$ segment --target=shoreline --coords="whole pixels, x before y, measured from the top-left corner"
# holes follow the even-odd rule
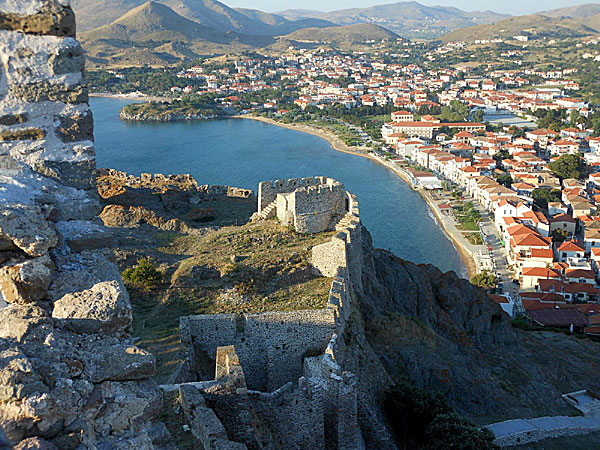
[[[89,97],[104,98],[111,98],[124,100],[146,102],[154,101],[156,102],[171,101],[166,97],[144,96],[129,96],[126,94],[102,93],[95,92],[93,93],[89,93]]]
[[[248,119],[262,122],[277,126],[310,134],[321,138],[327,141],[335,151],[337,151],[362,157],[372,160],[384,166],[395,173],[399,178],[412,187],[412,182],[408,175],[401,168],[393,166],[393,164],[367,153],[360,152],[352,149],[339,140],[339,138],[331,133],[326,132],[307,125],[296,125],[280,123],[272,119],[258,116],[242,115],[238,115],[230,117],[237,119]],[[442,230],[451,241],[465,265],[469,279],[477,273],[475,260],[473,255],[464,245],[452,230],[448,229],[442,216],[434,200],[425,192],[419,189],[417,190],[434,214]],[[461,234],[460,238],[465,238]]]

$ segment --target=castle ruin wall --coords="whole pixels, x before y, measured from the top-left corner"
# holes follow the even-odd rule
[[[345,353],[345,332],[353,310],[352,293],[354,288],[361,287],[362,265],[362,230],[358,203],[355,196],[345,191],[337,198],[336,180],[326,179],[331,181],[320,190],[332,194],[333,208],[343,205],[345,215],[338,220],[335,228],[338,232],[326,243],[313,247],[311,263],[316,273],[333,278],[326,309],[321,310],[267,313],[238,317],[234,315],[196,316],[181,319],[182,341],[201,345],[209,353],[221,345],[234,345],[247,378],[252,403],[260,417],[267,417],[281,439],[292,444],[289,448],[295,448],[293,433],[288,432],[290,423],[298,423],[298,433],[308,440],[311,429],[315,434],[314,448],[362,449],[364,445],[358,423],[358,391],[354,375],[342,369]],[[259,204],[265,206],[277,199],[289,211],[290,203],[298,200],[297,193],[306,197],[311,194],[302,193],[303,189],[297,190],[299,184],[314,183],[315,178],[261,183],[259,187]],[[306,213],[312,202],[300,203]],[[320,445],[320,430],[323,430],[325,446]],[[310,186],[306,191],[319,192],[319,187]],[[298,389],[291,382],[300,378]],[[320,176],[317,181],[325,180]]]

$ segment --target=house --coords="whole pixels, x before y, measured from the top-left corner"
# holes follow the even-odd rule
[[[565,280],[571,283],[585,283],[595,285],[595,274],[593,270],[587,269],[572,268],[565,271]]]
[[[559,140],[553,141],[547,145],[547,149],[551,156],[561,156],[567,154],[578,154],[580,150],[580,146],[579,143],[570,140],[563,139]]]
[[[553,130],[547,129],[537,129],[539,130],[530,131],[526,133],[526,138],[538,144],[540,148],[546,148],[550,140],[555,138],[559,134]]]
[[[543,293],[557,293],[564,297],[565,300],[569,302],[580,301],[578,302],[596,301],[598,297],[598,289],[590,283],[566,283],[560,280],[550,279],[540,279],[538,284],[537,291]]]
[[[414,114],[410,112],[405,110],[400,110],[402,111],[397,111],[392,113],[391,115],[392,117],[392,121],[397,122],[409,122],[413,121],[414,117]]]
[[[584,232],[584,240],[585,248],[587,253],[591,253],[593,248],[600,248],[600,229],[594,228],[590,228],[588,229],[586,224],[586,228]]]
[[[557,230],[563,230],[567,232],[567,237],[572,237],[575,235],[577,223],[577,220],[570,215],[562,213],[564,214],[558,214],[554,216],[549,218],[550,224],[550,234]]]
[[[526,183],[513,183],[510,188],[516,191],[517,195],[523,195],[528,197],[532,197],[532,193],[536,188],[536,186]]]
[[[585,253],[585,247],[577,241],[573,240],[564,241],[564,242],[556,249],[558,261],[563,262],[567,262],[569,258],[583,258]]]
[[[550,268],[535,267],[529,268],[524,267],[522,273],[522,278],[521,289],[531,289],[536,288],[541,280],[554,280],[558,281],[562,280],[562,276],[557,270]]]
[[[585,315],[575,308],[546,308],[532,311],[526,311],[524,315],[533,322],[541,326],[546,327],[573,328],[574,331],[579,332],[583,332],[584,328],[588,325],[588,321]]]

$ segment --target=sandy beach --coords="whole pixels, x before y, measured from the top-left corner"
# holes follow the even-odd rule
[[[268,118],[248,115],[237,115],[232,118],[250,119],[267,123],[277,126],[303,132],[317,136],[328,141],[334,150],[367,158],[383,165],[392,171],[400,178],[408,184],[412,184],[410,178],[406,172],[394,164],[373,155],[367,152],[357,150],[348,146],[332,133],[302,124],[298,125],[294,124],[284,124]],[[459,231],[450,229],[446,224],[444,219],[435,201],[428,193],[418,190],[421,195],[428,204],[430,208],[435,215],[442,229],[445,233],[452,241],[467,269],[469,279],[477,273],[476,264],[473,256],[470,251],[462,242],[463,236]]]

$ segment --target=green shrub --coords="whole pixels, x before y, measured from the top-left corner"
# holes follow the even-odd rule
[[[403,383],[387,392],[383,401],[384,412],[391,427],[398,448],[405,450],[440,450],[444,449],[465,450],[488,450],[498,448],[493,444],[494,436],[488,429],[481,429],[468,420],[456,414],[441,395],[432,395],[407,383]]]
[[[122,274],[123,279],[128,286],[148,292],[149,292],[159,286],[162,281],[162,274],[155,266],[150,258],[142,258],[138,260],[136,266],[126,269]]]

